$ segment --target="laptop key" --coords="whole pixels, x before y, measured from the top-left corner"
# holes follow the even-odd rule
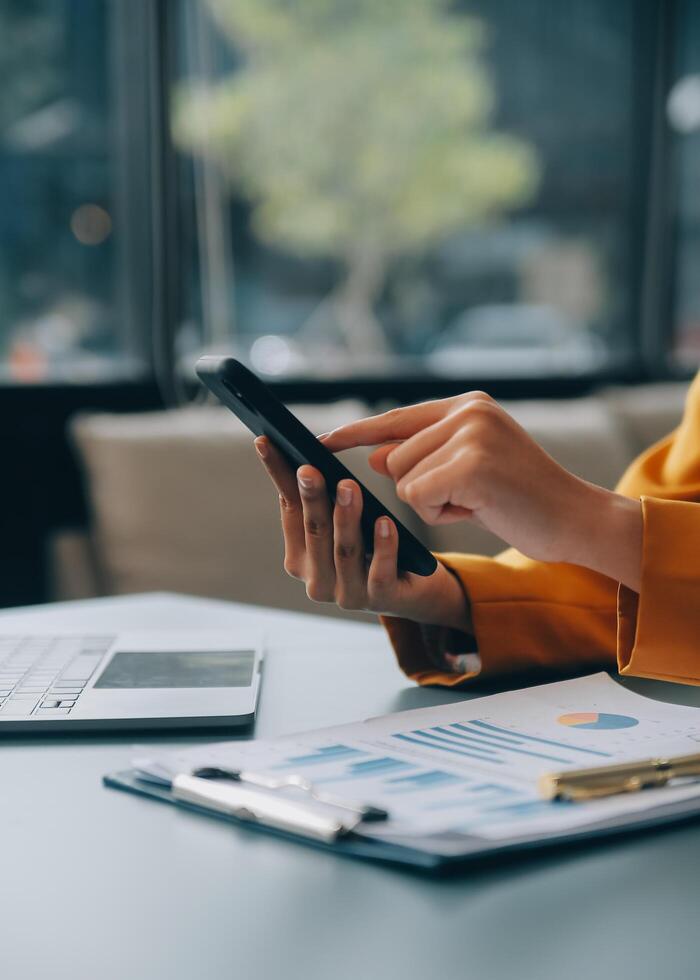
[[[82,635],[26,636],[0,635],[0,719],[12,716],[17,718],[41,715],[46,718],[68,715],[115,640],[115,635],[87,633]]]
[[[32,712],[36,704],[36,700],[28,701],[17,701],[10,699],[5,702],[0,709],[0,718],[8,715],[19,716],[29,716]]]
[[[91,676],[101,661],[103,654],[90,656],[86,655],[82,655],[78,657],[66,668],[64,673],[61,678],[61,682],[76,681],[87,681]]]

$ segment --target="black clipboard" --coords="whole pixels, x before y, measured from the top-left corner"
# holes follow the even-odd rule
[[[331,843],[313,839],[303,834],[277,828],[260,821],[244,820],[209,806],[202,800],[196,803],[178,798],[167,784],[159,785],[141,777],[137,770],[129,769],[108,774],[102,778],[105,786],[164,803],[209,817],[225,820],[247,831],[260,832],[343,856],[364,859],[436,874],[452,871],[466,871],[478,863],[491,862],[522,854],[532,854],[566,846],[590,844],[618,836],[627,837],[657,828],[697,820],[700,816],[700,798],[688,799],[667,804],[663,802],[663,789],[649,791],[659,801],[646,810],[592,823],[575,829],[546,835],[494,840],[470,835],[436,834],[427,837],[405,839],[403,843],[386,842],[353,832],[340,836]]]

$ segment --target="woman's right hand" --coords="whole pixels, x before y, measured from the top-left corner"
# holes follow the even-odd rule
[[[364,610],[467,631],[471,630],[468,603],[459,581],[441,563],[432,575],[426,577],[397,571],[398,533],[393,521],[385,516],[376,521],[374,532],[374,551],[371,561],[367,561],[361,530],[362,494],[356,481],[342,480],[336,488],[336,505],[332,506],[322,474],[307,464],[295,472],[285,458],[265,436],[255,439],[255,447],[279,494],[285,551],[284,566],[288,574],[305,582],[308,597],[315,602],[332,602],[347,610]]]

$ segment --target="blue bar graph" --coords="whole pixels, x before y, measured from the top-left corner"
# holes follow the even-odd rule
[[[456,729],[465,727],[463,726],[452,725],[446,728],[438,727],[432,730],[448,736],[452,739],[461,740],[473,746],[483,746],[487,748],[495,749],[505,752],[509,752],[541,759],[556,763],[567,764],[570,760],[566,758],[520,748],[508,744],[496,742],[479,734],[473,735],[466,735]]]
[[[521,745],[525,744],[523,740],[513,737],[506,737],[488,732],[489,737],[500,744],[511,745]],[[473,735],[484,735],[483,730],[472,727],[468,724],[454,723],[448,727]]]
[[[522,792],[512,787],[494,783],[484,783],[476,785],[467,786],[466,791],[459,795],[427,805],[425,810],[437,810],[477,806],[480,811],[513,804],[505,804],[504,799],[520,798],[522,801]]]
[[[411,764],[391,757],[381,757],[351,764],[348,768],[353,775],[369,775],[381,772],[410,769],[414,768]]]
[[[491,816],[502,815],[506,818],[516,816],[531,816],[539,813],[551,815],[553,806],[561,805],[561,801],[551,801],[534,800],[517,803],[507,804],[495,806],[488,806],[483,809]],[[569,802],[564,802],[563,805],[568,806]]]
[[[610,753],[551,739],[533,736],[476,719],[464,723],[458,722],[400,733],[394,733],[392,737],[435,750],[468,757],[479,761],[506,764],[514,761],[514,755],[540,760],[557,765],[565,765],[577,762],[577,753],[608,758]]]
[[[466,748],[454,747],[448,744],[442,744],[428,738],[411,735],[404,733],[395,733],[392,737],[396,739],[419,745],[423,747],[441,751],[452,754],[492,763],[498,765],[504,764],[504,761],[492,755],[487,755],[482,752],[471,751]],[[424,733],[418,733],[422,736]]]
[[[484,783],[470,786],[469,791],[472,793],[487,793],[496,792],[505,795],[510,795],[517,794],[519,791],[512,787],[496,783]]]
[[[446,737],[439,732],[444,732],[444,729],[433,728],[425,730],[414,730],[411,734],[428,740],[432,743],[436,742],[442,745],[448,745],[463,748],[475,749],[485,758],[491,759],[497,757],[497,753],[493,752],[491,748],[487,743],[465,744],[468,740],[461,741],[457,739]]]
[[[390,773],[397,773],[401,771],[414,769],[414,766],[401,760],[390,757],[373,758],[349,764],[342,773],[337,773],[314,780],[317,785],[368,777],[382,777]]]
[[[412,791],[444,786],[462,782],[461,778],[452,774],[438,770],[429,770],[412,775],[400,776],[385,780],[391,792]]]
[[[538,743],[596,756],[609,758],[613,754],[603,751],[586,748],[568,743],[533,736],[497,726],[480,720],[473,720],[468,723],[469,724],[491,732],[525,741]],[[461,727],[458,722],[454,727]]]
[[[297,768],[301,766],[313,765],[338,761],[366,755],[368,754],[360,750],[339,744],[335,745],[323,746],[308,754],[288,758],[273,768],[278,769]]]
[[[474,831],[478,832],[479,827],[484,824],[492,824],[497,822],[501,819],[506,820],[521,818],[525,819],[546,814],[551,815],[553,807],[561,805],[568,806],[569,804],[558,801],[554,803],[530,799],[521,799],[523,800],[506,805],[485,807],[479,812],[466,816],[465,822],[454,827],[455,832],[468,833]]]

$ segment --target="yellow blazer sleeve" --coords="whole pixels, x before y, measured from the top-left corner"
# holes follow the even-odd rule
[[[603,575],[573,565],[551,564],[530,560],[511,548],[495,558],[456,554],[437,555],[459,578],[470,601],[474,629],[482,669],[466,674],[447,674],[431,664],[420,627],[410,621],[386,617],[382,618],[402,669],[417,683],[453,686],[475,678],[483,679],[525,673],[532,677],[618,667],[624,673],[700,684],[700,505],[700,374],[689,391],[681,427],[634,461],[617,486],[618,493],[642,499],[644,522],[642,585],[639,597]]]

